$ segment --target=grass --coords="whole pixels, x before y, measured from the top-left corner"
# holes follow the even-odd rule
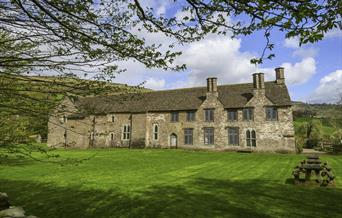
[[[96,152],[96,156],[78,166],[71,165],[65,166],[26,160],[7,160],[0,163],[0,191],[8,193],[13,204],[23,206],[27,213],[42,217],[142,217],[299,217],[342,217],[342,156],[321,156],[321,159],[328,161],[336,176],[336,188],[320,188],[298,187],[287,183],[293,169],[305,156],[300,155],[223,153],[197,151],[197,152],[178,150],[148,150],[109,149],[111,150],[79,150],[57,151],[64,157],[89,157]]]

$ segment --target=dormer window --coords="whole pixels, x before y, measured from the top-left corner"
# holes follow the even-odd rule
[[[265,107],[266,119],[268,121],[276,121],[278,120],[278,116],[277,109],[276,107]]]
[[[206,122],[214,122],[214,109],[204,109],[204,113],[205,117],[204,117]]]
[[[243,120],[248,121],[254,120],[253,119],[254,115],[253,114],[253,108],[244,108],[243,111]]]

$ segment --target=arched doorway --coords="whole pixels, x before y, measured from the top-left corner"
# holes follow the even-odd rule
[[[173,133],[170,135],[170,148],[177,148],[178,140],[177,139],[177,135]]]

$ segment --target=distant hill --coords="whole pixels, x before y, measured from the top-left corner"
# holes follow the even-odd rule
[[[318,118],[341,119],[342,119],[342,107],[341,105],[333,104],[310,104],[297,101],[293,101],[293,109],[295,118],[297,114],[301,114]]]
[[[23,132],[29,132],[30,135],[41,135],[44,140],[47,136],[47,127],[49,114],[56,106],[65,95],[78,96],[92,96],[113,95],[125,93],[142,92],[152,91],[151,90],[136,86],[136,87],[124,84],[93,80],[87,80],[70,77],[40,76],[28,76],[18,77],[11,75],[0,75],[0,101],[2,103],[0,112],[0,116],[4,118],[15,115],[16,119],[7,119],[7,126],[23,126]],[[0,130],[4,130],[5,127],[0,126]]]

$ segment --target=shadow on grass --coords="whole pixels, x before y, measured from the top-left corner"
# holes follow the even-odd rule
[[[184,185],[174,186],[156,186],[137,193],[124,193],[114,189],[106,191],[96,190],[85,190],[81,187],[57,187],[53,185],[20,181],[0,180],[1,191],[9,194],[12,204],[23,206],[27,213],[42,217],[116,217],[186,217],[190,216],[197,217],[339,217],[342,213],[340,205],[342,201],[342,190],[325,188],[301,188],[285,184],[267,183],[261,180],[233,181],[200,178],[192,180]]]

